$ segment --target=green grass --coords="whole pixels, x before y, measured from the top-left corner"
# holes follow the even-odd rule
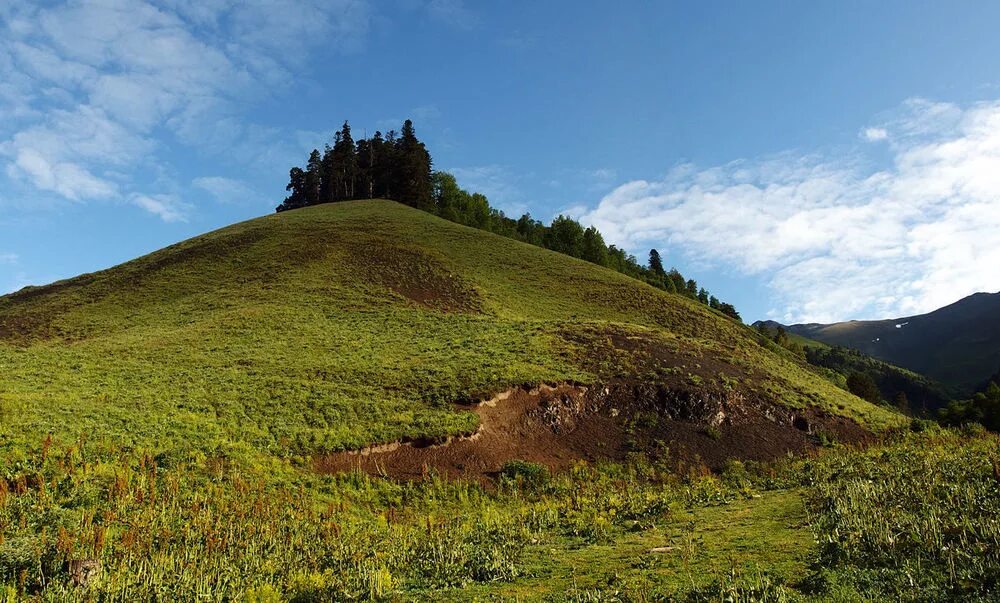
[[[48,433],[71,440],[83,433],[136,447],[211,450],[219,446],[281,456],[319,450],[334,450],[403,437],[460,433],[474,428],[471,415],[451,413],[446,403],[463,395],[484,394],[523,382],[601,379],[582,368],[559,333],[585,325],[617,324],[664,338],[693,359],[687,371],[697,374],[699,358],[713,358],[754,373],[751,386],[790,406],[818,405],[876,427],[891,425],[899,419],[838,390],[793,361],[758,347],[745,327],[680,296],[666,294],[614,272],[572,258],[454,224],[398,204],[378,201],[328,205],[252,220],[196,238],[114,268],[0,300],[0,321],[8,335],[0,344],[0,424],[7,439],[39,439]],[[434,299],[413,301],[407,289],[428,280],[445,292]]]
[[[532,474],[531,487],[504,482],[496,493],[475,484],[437,480],[399,484],[362,475],[320,476],[311,471],[312,454],[401,438],[466,433],[476,428],[474,414],[454,412],[451,402],[491,394],[516,384],[567,381],[593,383],[628,375],[639,380],[682,379],[690,386],[735,388],[788,407],[817,406],[879,430],[899,425],[903,418],[841,391],[790,354],[760,346],[753,331],[698,303],[575,259],[448,222],[395,203],[378,201],[318,206],[233,225],[108,270],[0,298],[0,582],[7,587],[0,595],[48,600],[313,600],[460,597],[459,585],[487,597],[523,594],[530,599],[566,589],[580,600],[611,590],[685,592],[771,567],[767,580],[792,580],[813,553],[802,517],[802,478],[775,487],[770,477],[716,478],[697,474],[682,478],[639,458],[627,465],[581,466],[564,475]],[[101,559],[105,574],[90,591],[72,588],[66,561],[88,557]],[[612,332],[670,351],[671,365],[651,365],[641,351],[614,348]],[[684,555],[647,553],[660,546],[686,546]]]

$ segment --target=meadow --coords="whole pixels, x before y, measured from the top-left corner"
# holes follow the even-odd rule
[[[896,431],[882,444],[862,451],[838,445],[810,458],[791,458],[763,464],[733,462],[717,475],[693,464],[683,468],[639,455],[625,463],[582,464],[554,476],[538,466],[514,462],[505,467],[495,487],[428,474],[422,481],[394,482],[359,473],[303,477],[297,484],[271,485],[266,478],[216,458],[196,466],[86,443],[44,443],[39,453],[9,466],[0,490],[0,576],[5,600],[35,599],[57,601],[144,600],[279,601],[379,600],[734,601],[990,600],[1000,567],[1000,488],[995,469],[1000,460],[997,437],[980,432],[931,429],[920,433]],[[72,559],[98,559],[102,570],[78,587],[67,562]]]
[[[944,432],[904,435],[907,418],[857,398],[817,373],[799,357],[707,306],[577,259],[449,222],[393,202],[371,201],[316,206],[240,223],[104,271],[0,297],[0,579],[5,600],[77,601],[482,600],[775,600],[875,593],[875,570],[899,578],[912,569],[878,558],[867,544],[868,523],[838,522],[841,506],[870,507],[864,522],[888,521],[883,536],[892,539],[896,524],[963,517],[968,505],[991,511],[995,439]],[[617,417],[626,438],[610,460],[578,461],[559,473],[516,457],[484,474],[448,481],[430,465],[417,480],[399,482],[358,471],[328,474],[316,470],[316,460],[334,452],[408,439],[436,442],[477,431],[478,415],[461,409],[503,390],[547,384],[613,385],[659,399],[679,391],[697,402],[722,397],[757,412],[755,425],[670,423],[688,439],[653,441],[664,424],[647,406]],[[929,573],[919,592],[963,596],[994,570],[992,532],[956,520],[940,527],[959,549],[984,561],[966,572]],[[684,442],[705,451],[786,434],[821,456],[709,468]],[[791,416],[847,423],[869,434],[897,433],[895,441],[860,452],[808,424],[792,426]],[[905,513],[882,513],[877,506],[885,492],[846,486],[877,478],[931,499]],[[942,489],[924,492],[918,479],[939,466]],[[921,567],[948,562],[919,542],[899,554],[926,547]],[[927,458],[921,473],[902,460],[917,450]],[[983,489],[949,498],[962,479]],[[891,453],[896,474],[869,459]],[[962,458],[971,461],[966,473],[955,473]]]

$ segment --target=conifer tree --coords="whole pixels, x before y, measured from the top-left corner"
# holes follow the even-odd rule
[[[307,165],[305,180],[305,193],[307,205],[314,205],[320,202],[320,195],[322,164],[322,159],[318,150],[314,149],[311,153]]]
[[[650,271],[655,275],[661,277],[666,277],[661,257],[658,251],[655,248],[650,250],[648,263]]]
[[[430,156],[425,147],[416,137],[414,128],[411,120],[407,119],[403,125],[398,145],[399,157],[399,199],[406,204],[428,211],[434,210],[431,180],[431,163]]]

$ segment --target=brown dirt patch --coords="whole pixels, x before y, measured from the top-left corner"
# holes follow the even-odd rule
[[[377,241],[371,241],[351,245],[347,254],[357,266],[366,280],[380,285],[408,300],[422,306],[445,312],[479,313],[482,305],[478,292],[457,274],[453,272],[441,261],[424,253],[398,246],[386,245]]]
[[[480,404],[460,408],[478,414],[482,425],[476,433],[439,443],[415,441],[376,446],[361,450],[322,455],[314,458],[314,468],[321,473],[335,473],[359,469],[371,474],[400,479],[415,479],[426,475],[430,469],[447,476],[486,479],[494,477],[505,462],[516,459],[540,463],[554,470],[564,469],[576,461],[622,460],[631,452],[645,452],[689,463],[701,463],[718,470],[731,458],[762,461],[772,460],[790,453],[804,453],[819,447],[821,433],[831,440],[849,443],[865,442],[870,436],[863,428],[848,420],[809,409],[798,411],[770,406],[737,392],[670,388],[617,382],[606,386],[588,387],[570,384],[538,388],[516,388]]]

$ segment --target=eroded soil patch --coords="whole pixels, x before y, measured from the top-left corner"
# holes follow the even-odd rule
[[[382,285],[402,297],[422,306],[446,312],[462,312],[477,313],[481,311],[481,299],[475,289],[440,261],[428,255],[407,248],[370,242],[350,246],[349,254],[367,280]]]
[[[816,448],[822,439],[857,443],[869,437],[869,433],[849,420],[810,409],[798,411],[772,406],[739,392],[709,389],[674,389],[619,381],[592,387],[571,384],[513,389],[478,404],[461,408],[479,415],[481,426],[475,433],[441,442],[406,442],[385,444],[360,450],[316,456],[314,465],[318,472],[333,473],[358,469],[376,475],[400,479],[418,479],[432,470],[450,477],[490,478],[508,461],[517,459],[540,463],[554,470],[564,469],[575,461],[622,460],[631,452],[641,451],[679,463],[721,468],[729,458],[770,461],[791,452],[802,453]]]

